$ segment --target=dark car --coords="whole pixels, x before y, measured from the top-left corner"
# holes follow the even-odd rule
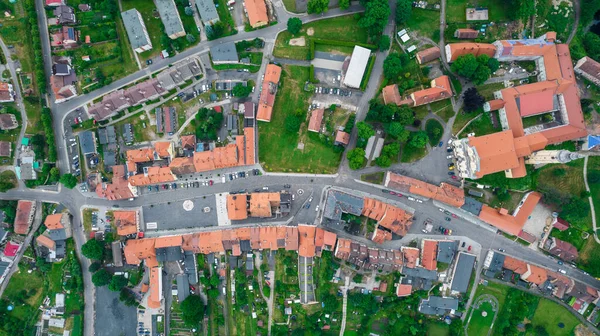
[[[256,188],[255,190],[254,188],[254,192],[261,192],[261,189],[260,188]]]
[[[444,143],[443,141],[440,141],[438,145],[440,147],[442,147]]]
[[[451,217],[445,217],[446,222],[447,221],[451,221]]]
[[[242,189],[237,192],[241,194],[248,192],[247,191],[246,189]]]
[[[448,167],[454,167],[454,163],[450,163],[449,162]]]
[[[290,184],[286,184],[285,183],[284,188],[291,188],[291,185]]]
[[[463,242],[461,246],[462,247],[464,248],[466,244],[466,242]]]
[[[152,59],[148,59],[146,62],[147,65],[151,65],[153,63]]]
[[[177,184],[176,183],[172,183],[171,185],[172,189],[177,189]]]
[[[451,149],[447,149],[448,154],[449,153],[453,152],[453,150]]]
[[[453,172],[448,172],[448,175],[452,176],[456,174]]]

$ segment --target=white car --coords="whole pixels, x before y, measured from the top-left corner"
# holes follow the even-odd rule
[[[563,269],[559,269],[558,271],[563,274],[566,274],[566,271]]]
[[[441,212],[444,212],[445,210],[441,208],[439,208],[440,213]]]
[[[315,211],[318,212],[319,210],[319,205],[317,205]]]
[[[421,203],[423,203],[423,201],[419,199],[416,199],[416,202]]]
[[[448,155],[447,158],[447,159],[451,159],[454,157],[452,155]]]
[[[415,198],[411,197],[408,197],[408,200],[413,201],[415,201]]]

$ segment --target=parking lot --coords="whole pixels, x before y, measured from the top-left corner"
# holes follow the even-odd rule
[[[218,219],[216,212],[216,203],[214,195],[209,195],[186,200],[149,205],[143,207],[144,219],[144,223],[142,226],[142,231],[158,231],[217,226]]]
[[[307,257],[299,257],[299,285],[301,292],[300,298],[302,303],[306,304],[315,301],[314,285],[313,280],[313,258]]]

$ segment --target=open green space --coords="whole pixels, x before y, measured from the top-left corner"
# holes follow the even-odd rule
[[[117,129],[121,130],[126,123],[130,123],[132,125],[134,136],[134,142],[140,142],[149,141],[155,138],[155,127],[151,126],[146,117],[145,113],[142,110],[118,122],[114,125]]]
[[[161,51],[161,37],[163,34],[163,25],[160,18],[154,16],[154,11],[156,11],[156,7],[153,1],[139,0],[122,0],[121,5],[122,11],[125,11],[134,8],[139,11],[144,21],[153,49],[144,52],[139,55],[141,59],[148,59],[158,55]],[[126,35],[124,35],[125,39]]]
[[[296,8],[296,4],[295,0],[283,0],[283,3],[285,7],[287,10],[288,11],[295,13],[299,13]]]
[[[16,143],[18,139],[22,125],[22,120],[20,112],[16,109],[15,103],[3,103],[0,109],[0,113],[6,113],[14,115],[16,119],[19,126],[13,130],[0,131],[0,140],[4,141],[8,141],[12,143]]]
[[[430,38],[434,39],[436,32],[439,37],[439,31],[440,11],[426,9],[416,8],[413,7],[411,16],[409,20],[400,28],[408,28],[413,31],[418,31],[420,37],[421,36]],[[411,40],[406,44],[411,46]]]
[[[473,310],[470,316],[470,320],[467,328],[469,335],[487,335],[488,332],[492,325],[492,322],[496,313],[493,309],[493,306],[488,302],[483,302],[477,309]],[[485,311],[486,316],[482,316]]]
[[[494,127],[491,115],[494,114],[497,121],[498,119],[498,111],[493,111],[491,112],[485,113],[480,117],[469,124],[460,135],[462,137],[466,137],[467,134],[471,133],[475,133],[476,136],[481,136],[490,134],[498,132],[502,130],[499,121],[497,127]],[[475,112],[468,115],[474,117],[476,116]],[[459,117],[457,117],[455,122],[459,122]],[[461,122],[466,119],[460,118]]]
[[[561,305],[550,300],[546,299],[541,299],[538,305],[532,320],[531,322],[534,326],[542,326],[545,328],[549,335],[556,336],[569,336],[574,334],[574,329],[579,323],[579,321],[573,313]]]
[[[409,139],[406,144],[402,147],[401,153],[401,157],[400,162],[407,163],[414,162],[426,156],[428,152],[426,148],[417,148],[408,144],[416,132],[411,132]]]
[[[425,129],[426,131],[428,136],[430,145],[433,146],[437,146],[439,142],[443,135],[444,129],[440,122],[438,120],[434,119],[430,119],[426,121]]]
[[[486,101],[491,100],[494,98],[494,92],[504,89],[504,84],[502,83],[490,83],[492,84],[487,84],[479,85],[475,87],[480,95],[486,100]]]
[[[593,202],[595,213],[597,214],[597,218],[600,218],[600,183],[596,183],[592,182],[590,176],[596,173],[592,173],[595,171],[597,172],[600,171],[600,157],[596,156],[589,156],[588,159],[587,171],[588,181],[590,192]]]
[[[444,99],[446,100],[442,100],[429,104],[431,109],[433,113],[438,115],[439,116],[447,123],[449,119],[453,116],[454,116],[454,112],[451,101],[450,99]]]
[[[301,126],[299,132],[293,133],[287,130],[285,126],[287,116],[294,116],[297,110],[306,111],[311,93],[303,91],[303,85],[308,80],[309,68],[305,67],[284,65],[279,88],[273,109],[272,117],[270,122],[259,122],[259,159],[265,169],[271,171],[300,172],[326,174],[335,172],[340,161],[341,153],[335,152],[332,139],[326,139],[321,135],[306,130],[306,126]],[[304,149],[297,149],[300,143],[304,145]]]
[[[497,23],[500,22],[507,22],[509,21],[507,13],[514,10],[509,1],[501,0],[477,0],[474,5],[472,2],[466,2],[463,0],[448,0],[446,4],[447,7],[446,12],[447,22],[466,22],[466,8],[479,7],[488,8],[489,21]]]
[[[368,38],[366,30],[358,26],[358,22],[353,15],[347,15],[329,19],[316,21],[304,25],[296,37],[287,31],[283,31],[278,34],[273,53],[275,57],[291,58],[292,59],[305,60],[309,58],[309,38],[364,43],[368,43]],[[304,36],[305,42],[305,46],[289,46],[289,40],[295,38],[299,38]],[[309,29],[313,35],[308,36]]]
[[[22,2],[20,1],[15,4],[9,4],[8,1],[3,0],[2,2],[11,9],[14,17],[7,17],[3,16],[0,18],[0,22],[2,25],[0,28],[0,34],[4,42],[8,46],[13,46],[16,53],[16,58],[20,61],[22,72],[34,72],[34,66],[33,61],[34,55],[31,34],[28,33],[26,22],[27,18],[20,15],[26,15]]]

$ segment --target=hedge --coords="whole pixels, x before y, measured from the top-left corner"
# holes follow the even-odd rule
[[[346,41],[331,40],[317,39],[309,39],[309,46],[310,50],[309,59],[310,60],[314,59],[315,55],[315,44],[321,44],[339,46],[346,46],[350,47],[359,46],[372,50],[376,50],[378,47],[372,44],[352,42]]]
[[[372,70],[374,66],[375,60],[375,56],[371,56],[368,63],[367,68],[366,74],[364,76],[361,83],[360,88],[363,92],[365,90],[368,83],[369,79],[371,75]]]
[[[309,82],[315,84],[319,83],[319,80],[314,77],[314,66],[312,63],[309,68]]]
[[[40,33],[36,22],[37,14],[34,2],[33,0],[24,1],[24,7],[29,19],[24,21],[29,29],[30,33],[26,38],[31,37],[32,44],[32,48],[34,51],[34,58],[33,56],[34,66],[35,81],[39,93],[42,94],[46,93],[47,89],[47,84],[44,69],[43,57],[41,45]]]
[[[42,108],[41,120],[43,125],[45,136],[46,141],[48,146],[48,161],[52,162],[56,162],[57,156],[57,152],[55,144],[55,137],[52,125],[52,119],[51,110],[48,108]]]

